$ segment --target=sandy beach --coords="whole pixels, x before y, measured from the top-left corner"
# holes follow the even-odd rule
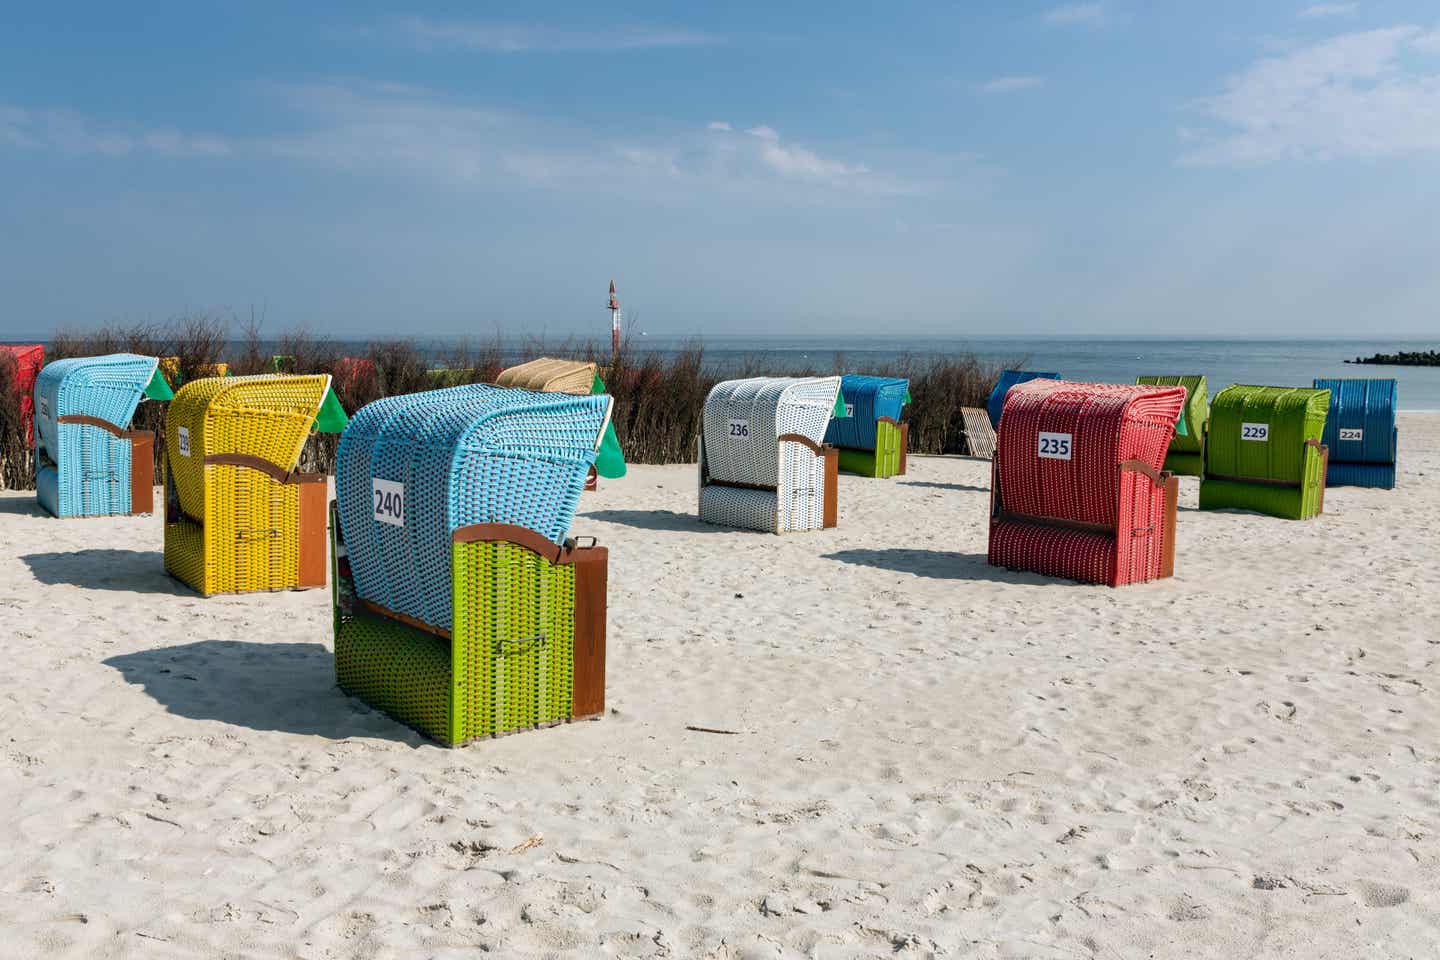
[[[334,684],[329,590],[202,599],[163,574],[159,517],[58,521],[41,516],[32,493],[0,493],[0,623],[7,676],[0,699],[0,954],[20,958],[237,958],[528,957],[1420,958],[1440,953],[1440,414],[1401,414],[1401,478],[1394,492],[1335,487],[1311,523],[1196,509],[1197,481],[1184,478],[1174,579],[1112,590],[987,567],[988,461],[918,457],[897,481],[841,477],[838,530],[783,537],[718,529],[696,521],[695,467],[638,467],[585,498],[570,532],[596,536],[611,549],[607,717],[447,751],[340,693]]]

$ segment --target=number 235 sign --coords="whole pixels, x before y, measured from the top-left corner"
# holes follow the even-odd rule
[[[1068,461],[1072,459],[1072,435],[1068,433],[1040,432],[1038,436],[1037,455],[1041,458],[1063,460]]]

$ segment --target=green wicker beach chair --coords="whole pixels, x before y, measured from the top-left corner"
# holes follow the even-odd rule
[[[1174,475],[1203,476],[1205,445],[1210,413],[1206,379],[1204,375],[1183,375],[1179,376],[1137,376],[1136,383],[1140,385],[1173,386],[1184,386],[1188,392],[1182,422],[1184,433],[1178,429],[1170,445],[1163,468]]]
[[[1219,392],[1211,406],[1204,475],[1200,486],[1200,509],[1242,508],[1290,519],[1307,519],[1322,513],[1328,450],[1321,442],[1330,400],[1330,390],[1319,389],[1233,385]]]

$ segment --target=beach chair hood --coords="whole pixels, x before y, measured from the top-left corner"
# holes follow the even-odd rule
[[[609,420],[612,401],[609,396],[535,392],[476,384],[383,399],[360,408],[341,437],[336,466],[337,511],[358,595],[400,614],[448,631],[452,619],[451,536],[457,529],[474,524],[504,524],[526,529],[555,544],[562,544]]]
[[[1315,379],[1314,388],[1330,390],[1331,397],[1322,438],[1329,450],[1328,485],[1353,485],[1389,488],[1394,486],[1398,449],[1398,431],[1396,427],[1396,412],[1398,400],[1397,382],[1393,379]]]
[[[874,450],[878,423],[883,419],[898,424],[909,394],[908,379],[855,375],[846,375],[841,378],[840,392],[845,416],[837,416],[830,421],[824,438],[826,443],[836,446],[862,450]]]
[[[819,378],[755,378],[720,382],[710,392],[704,405],[702,430],[709,476],[716,481],[774,487],[777,483],[779,468],[776,442],[782,436],[799,435],[817,447],[822,444],[832,416],[839,405],[840,376]]]
[[[121,431],[128,428],[138,405],[152,387],[158,364],[157,358],[128,354],[113,354],[104,356],[62,359],[47,365],[36,380],[34,404],[41,443],[52,452],[59,450],[58,423],[61,416],[84,416],[103,420]],[[169,392],[168,387],[159,393],[162,398]]]

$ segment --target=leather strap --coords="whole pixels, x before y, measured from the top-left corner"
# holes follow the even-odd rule
[[[154,436],[152,431],[142,431],[124,430],[104,419],[86,415],[73,415],[63,415],[57,418],[57,423],[94,426],[122,439],[140,436]]]
[[[205,466],[216,465],[224,465],[246,467],[266,474],[282,484],[303,483],[325,483],[327,478],[322,474],[300,473],[292,470],[288,471],[263,458],[252,455],[235,453],[207,454],[203,462]]]
[[[558,545],[537,532],[523,526],[499,523],[483,523],[461,527],[452,533],[452,542],[458,543],[477,542],[508,542],[524,548],[558,565],[573,564],[576,559],[576,553],[583,549],[593,549],[593,547],[578,548],[573,545]]]
[[[808,448],[817,456],[823,456],[824,454],[822,445],[802,435],[790,433],[778,436],[776,442],[793,442],[798,443]]]

